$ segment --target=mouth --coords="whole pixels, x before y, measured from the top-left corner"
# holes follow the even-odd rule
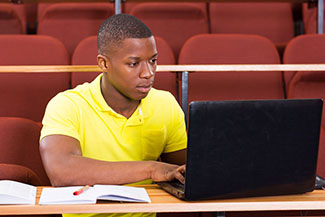
[[[150,85],[140,85],[136,87],[137,90],[143,93],[148,93],[152,87],[151,83]]]

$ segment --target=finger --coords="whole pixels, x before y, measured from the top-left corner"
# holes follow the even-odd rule
[[[177,169],[180,173],[185,174],[186,169],[186,165],[181,165],[183,166],[178,167],[178,169]]]
[[[175,178],[181,182],[183,185],[185,182],[185,178],[182,173],[178,172],[180,171],[175,171],[175,174],[174,178]]]

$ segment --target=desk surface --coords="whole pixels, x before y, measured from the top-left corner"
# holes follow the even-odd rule
[[[234,199],[222,200],[214,200],[194,202],[185,202],[174,197],[165,192],[156,185],[144,185],[153,203],[142,203],[110,202],[104,201],[96,204],[82,205],[38,205],[38,201],[41,193],[42,187],[38,187],[36,205],[0,205],[0,215],[38,214],[49,214],[72,213],[118,213],[141,212],[194,212],[249,211],[270,211],[293,210],[325,210],[325,191],[321,190],[316,190],[310,193],[295,195],[264,197]]]

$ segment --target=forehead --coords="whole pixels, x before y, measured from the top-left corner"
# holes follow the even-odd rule
[[[124,39],[120,44],[116,50],[115,55],[118,56],[125,56],[146,57],[150,57],[156,54],[157,52],[156,45],[153,35],[152,37],[146,38],[132,38]]]

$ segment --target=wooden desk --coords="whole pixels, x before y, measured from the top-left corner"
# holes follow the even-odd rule
[[[40,186],[38,189],[36,205],[0,205],[0,215],[38,214],[49,214],[72,213],[119,213],[142,212],[208,212],[251,211],[274,211],[313,210],[325,210],[325,191],[321,190],[315,190],[314,192],[297,195],[281,196],[265,197],[219,200],[192,202],[186,202],[178,199],[161,190],[157,185],[144,185],[153,203],[130,203],[110,202],[104,201],[96,204],[82,205],[53,205],[43,206],[38,205],[39,198],[42,189]]]

